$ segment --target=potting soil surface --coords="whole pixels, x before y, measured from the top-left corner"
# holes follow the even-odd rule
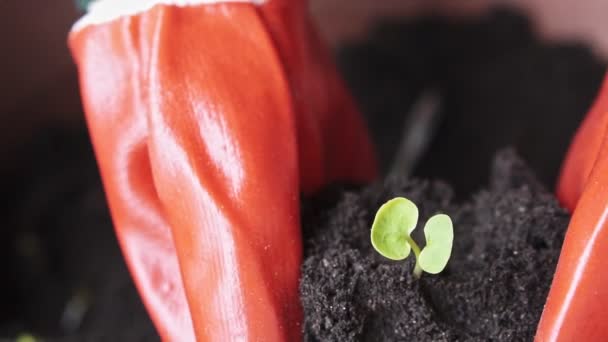
[[[306,341],[531,341],[543,308],[568,222],[569,216],[511,149],[498,154],[494,163],[489,188],[475,194],[470,201],[454,203],[452,190],[446,183],[393,178],[360,190],[325,194],[326,198],[338,198],[335,205],[321,209],[314,203],[307,209],[304,222],[305,252],[301,284],[301,297],[305,310]],[[438,275],[425,274],[418,280],[412,275],[415,259],[412,255],[405,261],[396,262],[385,259],[374,250],[370,242],[370,228],[377,208],[387,200],[399,196],[408,198],[418,205],[420,214],[417,242],[425,241],[420,235],[423,223],[432,215],[439,212],[449,214],[454,223],[454,248],[446,270]]]

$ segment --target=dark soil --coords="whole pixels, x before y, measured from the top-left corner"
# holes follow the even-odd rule
[[[546,187],[552,188],[555,183],[560,164],[573,134],[597,93],[606,68],[606,63],[593,56],[589,49],[577,43],[543,43],[532,32],[529,22],[518,13],[507,10],[496,10],[490,16],[468,21],[433,17],[407,21],[386,23],[377,28],[367,42],[352,44],[339,52],[339,64],[367,119],[378,149],[383,169],[388,170],[398,146],[405,119],[413,105],[424,91],[430,89],[437,92],[441,102],[439,111],[441,118],[435,137],[414,171],[415,176],[430,179],[441,179],[451,184],[458,196],[464,198],[488,182],[488,166],[496,150],[513,145],[535,172]]]
[[[557,261],[569,217],[558,205],[552,194],[547,192],[513,151],[507,150],[497,156],[492,168],[491,184],[488,189],[478,192],[470,201],[462,203],[453,202],[453,190],[445,183],[415,180],[392,179],[358,191],[340,193],[338,203],[328,209],[309,208],[303,224],[305,235],[305,260],[302,271],[301,294],[305,312],[306,340],[314,341],[532,341]],[[437,212],[448,213],[454,221],[455,237],[452,257],[445,271],[436,276],[425,274],[417,281],[412,275],[415,260],[412,256],[404,262],[393,262],[383,258],[373,250],[370,241],[370,228],[376,211],[382,203],[396,196],[405,196],[419,205],[421,223]]]
[[[45,336],[45,341],[158,341],[156,332],[148,317],[131,280],[116,240],[92,151],[86,131],[80,133],[54,128],[50,133],[38,135],[33,143],[24,147],[19,159],[20,169],[10,177],[2,178],[2,188],[8,196],[3,196],[0,214],[9,222],[3,226],[0,247],[2,254],[2,272],[0,286],[0,340],[26,333]]]

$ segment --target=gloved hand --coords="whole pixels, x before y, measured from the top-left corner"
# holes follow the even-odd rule
[[[298,290],[301,256],[299,198],[301,191],[308,194],[333,181],[366,182],[375,176],[375,163],[370,143],[363,123],[307,17],[304,0],[239,1],[103,0],[93,3],[88,14],[75,25],[70,35],[70,45],[79,70],[82,96],[91,135],[120,244],[143,301],[164,340],[177,341],[294,341],[300,339],[302,318]]]
[[[537,333],[536,341],[586,341],[591,342],[608,341],[608,327],[605,321],[608,304],[608,268],[608,192],[608,76],[596,102],[579,129],[567,155],[557,189],[558,196],[563,205],[572,212],[572,218],[567,232],[555,275]]]

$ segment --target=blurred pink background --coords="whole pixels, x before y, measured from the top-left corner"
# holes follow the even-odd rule
[[[37,128],[50,123],[69,125],[81,123],[82,119],[80,113],[75,72],[66,45],[66,37],[71,25],[78,16],[71,0],[42,1],[38,0],[11,0],[0,2],[0,11],[2,18],[0,25],[0,73],[1,77],[0,118],[0,164],[19,143],[30,138]],[[475,15],[496,4],[508,4],[524,9],[534,19],[536,30],[549,39],[576,39],[583,40],[593,45],[598,54],[608,57],[608,1],[603,0],[382,0],[312,0],[311,10],[325,38],[333,44],[343,40],[357,39],[378,17],[393,16],[409,16],[435,12],[458,16]]]
[[[321,29],[331,42],[345,38],[360,35],[377,17],[394,16],[409,16],[432,12],[458,16],[475,15],[481,13],[491,7],[499,5],[515,7],[524,10],[534,20],[537,31],[549,39],[577,39],[586,41],[594,46],[599,54],[608,57],[608,1],[603,0],[427,0],[318,0],[311,3],[313,13],[321,25]]]

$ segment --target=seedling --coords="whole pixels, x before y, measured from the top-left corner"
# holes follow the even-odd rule
[[[426,246],[421,250],[419,246],[410,236],[416,227],[419,215],[417,205],[405,198],[400,197],[390,200],[382,205],[376,214],[371,231],[371,243],[378,253],[391,260],[405,260],[412,249],[416,258],[416,263],[413,274],[416,278],[420,278],[422,271],[432,274],[439,274],[446,266],[451,254],[453,239],[453,225],[450,217],[444,214],[436,214],[425,223],[424,231]]]

